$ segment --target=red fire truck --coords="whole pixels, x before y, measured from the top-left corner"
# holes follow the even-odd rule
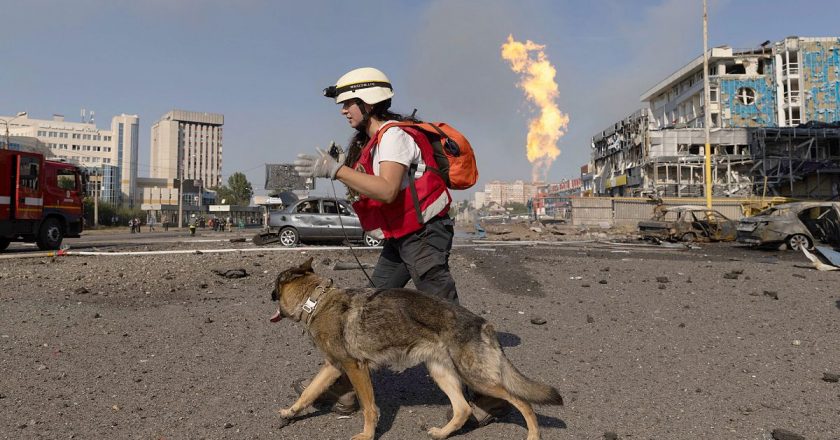
[[[68,163],[44,159],[43,155],[38,153],[1,149],[0,154],[0,251],[6,249],[12,241],[36,242],[39,248],[45,250],[54,250],[59,248],[64,237],[79,237],[83,227],[83,191],[82,172],[78,167]]]

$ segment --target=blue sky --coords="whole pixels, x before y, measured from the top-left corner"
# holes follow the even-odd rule
[[[477,152],[481,177],[478,189],[491,180],[530,179],[531,167],[525,156],[525,135],[534,110],[516,86],[517,77],[499,55],[508,34],[546,45],[545,52],[557,70],[560,109],[571,116],[567,135],[558,141],[561,154],[548,173],[551,181],[578,176],[580,166],[589,160],[591,135],[642,106],[638,96],[702,52],[702,0],[504,1],[495,0],[403,1],[132,0],[5,0],[2,7],[0,88],[0,115],[26,111],[34,118],[49,119],[54,112],[78,122],[80,109],[95,110],[99,127],[108,129],[111,117],[124,112],[141,116],[139,172],[142,177],[149,173],[149,136],[151,124],[172,108],[225,114],[223,179],[237,171],[245,172],[259,194],[263,191],[264,163],[282,163],[334,140],[344,145],[352,132],[331,101],[321,96],[321,90],[351,68],[374,65],[387,73],[395,87],[394,110],[408,114],[416,107],[422,119],[447,121],[467,134]],[[776,41],[788,36],[832,36],[840,34],[836,1],[709,0],[710,46],[754,47],[766,40]],[[466,198],[473,191],[458,191],[455,199]]]

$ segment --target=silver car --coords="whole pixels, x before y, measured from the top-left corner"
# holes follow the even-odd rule
[[[362,242],[368,246],[376,246],[381,245],[382,241],[365,232],[361,227],[358,217],[349,203],[345,200],[323,197],[310,197],[295,202],[282,209],[269,212],[269,231],[258,234],[254,238],[255,244],[266,244],[278,241],[282,246],[292,247],[302,242],[340,242],[348,239],[354,242]]]
[[[825,242],[831,244],[840,244],[840,202],[796,202],[773,206],[755,216],[741,219],[738,228],[737,242],[760,246],[779,245],[784,243],[791,249],[799,251],[803,248],[812,249],[816,242]]]

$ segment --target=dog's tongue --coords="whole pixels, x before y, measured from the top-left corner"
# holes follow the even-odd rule
[[[279,310],[278,309],[270,319],[271,322],[277,322],[281,320],[281,315]]]

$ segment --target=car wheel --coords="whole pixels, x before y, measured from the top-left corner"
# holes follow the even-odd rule
[[[789,249],[797,251],[801,251],[803,249],[811,249],[812,245],[811,240],[806,236],[802,234],[795,234],[789,237],[788,237],[786,241]]]
[[[379,246],[382,244],[383,240],[376,238],[372,236],[368,233],[366,232],[364,235],[364,242],[366,246],[370,247],[374,247]]]
[[[292,247],[296,246],[299,242],[299,234],[294,228],[288,227],[281,230],[279,234],[280,238],[280,242],[282,246],[288,247]]]
[[[687,232],[689,233],[685,233],[679,238],[683,242],[693,242],[696,240],[697,236],[696,234],[692,232]]]
[[[62,227],[58,220],[54,218],[49,218],[43,222],[40,229],[37,240],[37,246],[42,250],[58,250],[63,239],[64,232]]]
[[[11,240],[6,238],[0,238],[0,251],[2,251],[6,249],[10,244]]]

